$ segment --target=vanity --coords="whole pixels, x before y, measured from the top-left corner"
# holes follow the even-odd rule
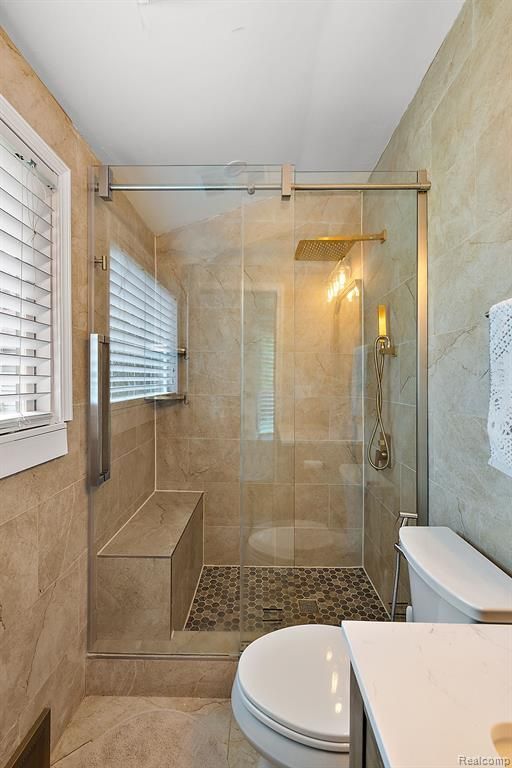
[[[474,624],[347,622],[342,624],[351,663],[350,698],[350,768],[459,768],[463,766],[512,766],[512,625]]]

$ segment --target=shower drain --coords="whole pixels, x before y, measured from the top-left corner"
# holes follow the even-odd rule
[[[283,609],[275,607],[263,607],[263,622],[281,622],[283,617]]]
[[[319,612],[317,600],[307,599],[299,599],[298,603],[299,605],[299,610],[301,614],[316,614]]]

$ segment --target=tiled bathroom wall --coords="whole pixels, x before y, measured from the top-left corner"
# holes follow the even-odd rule
[[[73,419],[68,430],[69,452],[66,456],[0,480],[0,681],[0,765],[5,762],[45,705],[52,707],[52,738],[56,741],[84,694],[87,544],[86,433],[87,361],[87,168],[95,159],[67,116],[4,33],[0,29],[0,92],[70,167],[72,175],[72,227]]]
[[[188,349],[188,360],[180,363],[180,386],[187,391],[189,402],[158,405],[156,417],[157,462],[156,469],[156,487],[161,490],[206,490],[205,517],[205,562],[212,564],[239,562],[240,533],[240,359],[242,214],[238,195],[233,195],[233,212],[195,223],[157,237],[157,278],[178,296],[180,307],[180,342]]]
[[[450,526],[507,571],[512,571],[512,552],[510,545],[512,479],[488,466],[489,448],[486,428],[489,388],[488,320],[484,315],[491,305],[512,296],[512,177],[509,128],[512,114],[512,6],[509,0],[467,0],[378,164],[377,169],[428,168],[433,186],[429,194],[429,272],[430,524]]]
[[[237,564],[240,557],[240,536],[246,565],[353,565],[361,563],[362,495],[361,301],[327,302],[328,279],[335,263],[308,263],[294,261],[295,243],[301,238],[360,232],[360,195],[299,195],[289,202],[277,195],[258,200],[234,200],[234,211],[163,234],[157,240],[157,277],[181,297],[181,305],[188,304],[187,334],[189,403],[160,406],[157,411],[157,488],[205,490],[205,563]],[[360,277],[360,246],[355,246],[348,260],[354,278]]]

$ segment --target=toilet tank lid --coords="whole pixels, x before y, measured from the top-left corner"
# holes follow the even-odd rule
[[[400,542],[406,558],[410,565],[435,592],[474,621],[489,623],[512,623],[512,579],[448,527],[431,527],[404,527],[400,529]]]

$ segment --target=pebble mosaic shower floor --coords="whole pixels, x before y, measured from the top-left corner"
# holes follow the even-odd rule
[[[362,568],[305,568],[283,567],[247,567],[244,600],[246,606],[245,631],[249,632],[301,624],[314,623],[339,625],[342,620],[387,620],[388,616],[377,594]],[[240,622],[240,569],[235,566],[204,566],[198,587],[185,630],[198,631],[238,631]]]

